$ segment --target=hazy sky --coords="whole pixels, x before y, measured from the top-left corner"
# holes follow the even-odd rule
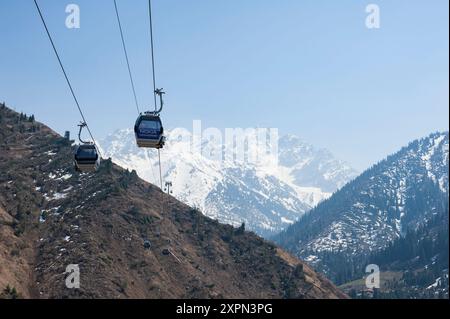
[[[193,119],[202,119],[204,127],[278,127],[280,132],[298,135],[317,146],[326,148],[361,171],[412,140],[438,130],[448,130],[449,85],[448,0],[361,1],[355,0],[153,0],[156,43],[157,84],[168,92],[163,117],[166,128],[182,127],[191,128]],[[42,9],[94,135],[99,139],[119,128],[133,127],[136,116],[112,0],[39,0]],[[36,11],[32,0],[0,0],[0,99],[17,110],[35,114],[38,119],[61,133],[68,129],[74,133],[80,119]],[[152,104],[152,86],[150,72],[149,32],[146,0],[118,0],[139,99],[143,109]],[[79,4],[81,11],[81,29],[67,29],[65,7],[71,3]],[[366,29],[366,6],[370,3],[378,4],[381,11],[381,29]]]

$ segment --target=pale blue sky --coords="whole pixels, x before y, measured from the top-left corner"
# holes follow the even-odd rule
[[[394,1],[326,0],[153,0],[155,27],[158,86],[166,88],[166,108],[162,117],[166,127],[192,127],[192,119],[201,119],[204,125],[221,128],[265,126],[279,128],[280,132],[299,135],[316,146],[328,148],[337,156],[362,170],[412,140],[438,130],[448,130],[448,54],[448,0],[398,0]],[[42,9],[94,135],[98,139],[120,128],[132,127],[136,115],[114,13],[113,0],[39,0]],[[0,98],[19,111],[36,114],[37,118],[61,133],[67,129],[74,132],[80,119],[36,11],[32,0],[0,0]],[[147,0],[118,0],[139,99],[142,105],[152,105],[147,7]],[[74,2],[81,7],[81,30],[70,30],[65,27],[65,6]],[[365,6],[370,3],[379,4],[381,11],[381,29],[371,31],[365,27]]]

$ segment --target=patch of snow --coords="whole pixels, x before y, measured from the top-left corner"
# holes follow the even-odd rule
[[[281,221],[284,223],[289,224],[293,224],[295,221],[288,219],[284,217],[281,217]]]
[[[66,174],[62,176],[57,180],[67,180],[71,178],[72,176],[72,174]]]
[[[441,281],[441,277],[440,277],[436,279],[435,283],[434,283],[426,288],[428,290],[433,288],[437,288],[440,285]]]
[[[48,152],[43,153],[48,156],[54,156],[58,153],[52,151],[48,151]]]
[[[44,210],[45,211],[42,211],[39,217],[39,222],[41,223],[45,223],[46,221],[45,217],[44,219],[44,214],[48,212]]]
[[[309,263],[313,263],[317,261],[318,261],[318,257],[314,255],[310,255],[304,259],[305,261]]]

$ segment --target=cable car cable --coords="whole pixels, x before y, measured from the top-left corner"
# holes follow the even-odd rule
[[[154,95],[155,115],[161,112],[163,107],[162,96],[165,93],[161,90],[157,90],[156,85],[156,77],[155,62],[154,45],[153,28],[152,9],[151,0],[148,1],[149,13],[150,34],[151,50],[152,71]],[[160,174],[160,183],[161,191],[163,191],[162,171],[161,158],[161,152],[159,148],[158,149],[159,172]],[[161,197],[161,216],[164,212],[164,195],[162,192]],[[160,109],[158,111],[157,104],[157,97],[159,94],[161,101]]]
[[[157,111],[157,98],[156,79],[155,62],[154,47],[153,26],[152,13],[152,9],[151,0],[148,1],[149,13],[150,34],[151,49],[151,53],[152,69],[154,96],[155,112]]]
[[[161,196],[160,203],[161,216],[163,216],[164,212],[165,200],[164,202],[165,197],[163,196],[165,196],[163,188],[162,172],[161,157],[161,153],[159,148],[158,150],[159,170],[160,176]]]
[[[114,0],[114,4],[117,20],[121,38],[122,45],[124,53],[128,71],[130,81],[134,98],[135,104],[139,115],[140,113],[140,109],[137,97],[134,81],[131,69],[130,63],[126,46],[126,43],[123,31],[122,25],[118,8],[116,0]],[[153,165],[151,165],[152,174],[154,178],[155,182],[156,182],[155,173],[154,175]]]
[[[151,157],[150,150],[147,150],[147,152],[145,152],[146,158],[149,163],[150,163],[151,171],[154,183],[155,184],[157,183],[157,179],[155,174],[154,171],[153,164],[151,160]]]
[[[161,160],[161,154],[160,149],[158,149],[158,153],[159,167],[160,178],[161,190],[163,190],[163,184],[162,175]]]
[[[163,105],[162,100],[162,96],[164,93],[161,88],[159,91],[156,87],[156,77],[155,62],[154,45],[153,28],[152,9],[151,0],[148,1],[149,13],[150,34],[151,50],[152,74],[153,82],[155,110],[155,114],[161,112]],[[158,147],[158,160],[159,164],[160,184],[161,191],[163,191],[162,169],[161,160],[161,152]],[[164,211],[164,193],[161,196],[161,215]],[[158,111],[157,104],[157,96],[160,96],[161,102],[160,108]]]
[[[34,2],[49,39],[53,48],[53,49],[63,73],[70,90],[77,107],[80,114],[82,118],[84,123],[86,123],[86,127],[93,142],[96,146],[96,143],[92,133],[88,125],[87,126],[87,122],[80,105],[76,96],[73,88],[65,69],[61,59],[55,45],[42,13],[38,3],[37,0],[34,0]],[[98,152],[101,158],[101,154],[99,150],[98,149]]]
[[[141,113],[137,97],[134,81],[131,69],[127,50],[125,41],[121,22],[116,0],[114,0],[114,3],[115,9],[118,25],[120,32],[122,43],[129,75],[129,77],[134,97],[136,108],[139,114]]]
[[[154,104],[155,110],[154,115],[159,114],[162,110],[163,106],[163,102],[162,95],[166,93],[161,89],[156,89],[156,75],[155,66],[154,49],[153,28],[152,13],[151,0],[149,0],[149,13],[150,31],[151,53],[151,60],[152,72],[153,86]],[[132,74],[125,42],[124,35],[121,23],[116,0],[114,0],[114,4],[121,37],[123,47],[127,64],[129,75],[130,80],[137,109],[139,114],[140,114],[133,77],[132,78]],[[158,157],[160,184],[161,191],[163,191],[162,164],[161,166],[161,153],[158,147]],[[160,203],[161,215],[164,211],[164,195],[165,194],[161,193],[161,199]],[[159,111],[157,105],[157,96],[161,97],[160,98],[161,103]],[[153,174],[153,165],[151,168]]]

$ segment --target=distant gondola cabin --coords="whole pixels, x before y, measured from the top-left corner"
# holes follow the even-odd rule
[[[75,157],[74,155],[75,165],[76,169],[81,172],[92,172],[96,171],[100,163],[100,158],[96,146],[93,144],[81,144],[76,147],[75,153]]]

